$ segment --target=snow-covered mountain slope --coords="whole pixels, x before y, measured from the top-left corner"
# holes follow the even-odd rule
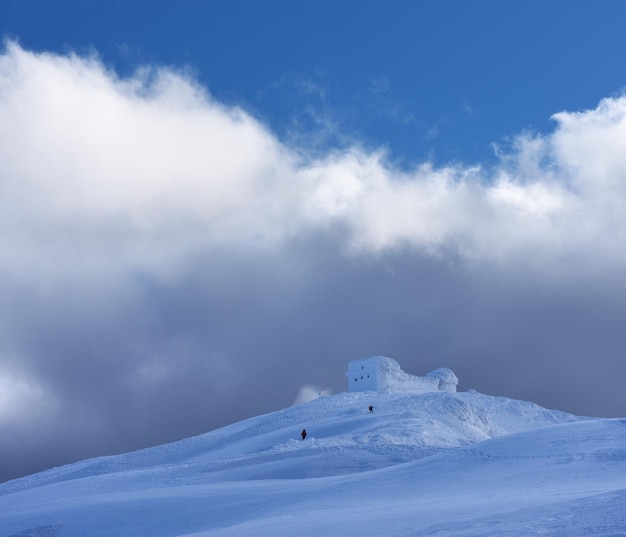
[[[626,420],[584,419],[525,402],[487,396],[474,392],[409,394],[360,392],[340,394],[247,420],[186,440],[118,456],[87,460],[0,485],[0,536],[22,537],[109,535],[116,536],[277,536],[294,534],[338,536],[497,535],[626,535]],[[299,435],[303,427],[309,432],[304,442]]]

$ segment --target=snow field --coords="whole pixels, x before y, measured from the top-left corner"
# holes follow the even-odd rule
[[[587,419],[545,409],[531,403],[483,395],[475,392],[408,394],[361,392],[336,395],[243,421],[200,436],[123,455],[83,461],[0,485],[0,535],[12,537],[89,536],[232,536],[279,537],[283,535],[368,536],[437,536],[626,535],[626,420]],[[310,434],[303,442],[298,435],[304,426]],[[374,405],[374,415],[368,412],[369,403]]]

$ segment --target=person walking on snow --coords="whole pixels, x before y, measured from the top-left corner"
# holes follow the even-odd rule
[[[371,404],[369,407],[369,412],[372,413],[373,413],[373,407]]]
[[[307,433],[306,429],[303,429],[301,433],[302,440],[304,440],[306,437]]]

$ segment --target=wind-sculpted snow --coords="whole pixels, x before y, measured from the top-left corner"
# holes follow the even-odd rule
[[[267,474],[269,461],[279,461],[281,477],[321,476],[377,468],[412,460],[447,449],[466,445],[509,433],[577,419],[571,415],[557,411],[549,411],[531,403],[487,396],[477,393],[461,393],[389,394],[367,392],[363,393],[344,393],[249,419],[200,436],[123,455],[89,460],[32,477],[38,483],[136,469],[187,464],[206,472],[243,467],[246,478],[253,477],[259,463],[264,463],[263,477],[274,477]],[[322,455],[326,461],[322,465],[306,463],[298,459]],[[301,442],[299,432],[306,427],[309,433],[306,442]],[[285,475],[285,462],[294,459],[294,467]],[[24,486],[26,479],[15,482],[15,486]],[[374,413],[370,414],[367,407],[374,405]]]
[[[119,456],[92,459],[0,485],[0,535],[14,537],[110,535],[115,536],[270,536],[294,535],[361,536],[474,535],[492,536],[541,534],[550,535],[626,535],[626,514],[620,506],[626,495],[626,420],[584,419],[529,403],[479,394],[439,392],[416,394],[360,392],[340,394],[253,418],[196,437]],[[304,441],[298,436],[303,427],[310,433]],[[574,514],[585,513],[582,523]]]

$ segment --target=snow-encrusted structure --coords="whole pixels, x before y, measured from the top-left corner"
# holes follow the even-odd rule
[[[348,378],[348,392],[366,391],[389,392],[411,392],[415,393],[440,391],[455,392],[458,382],[456,375],[449,368],[439,368],[422,377],[410,375],[404,372],[396,361],[390,358],[382,356],[375,356],[362,359],[353,360],[348,363],[348,370],[345,374]]]

